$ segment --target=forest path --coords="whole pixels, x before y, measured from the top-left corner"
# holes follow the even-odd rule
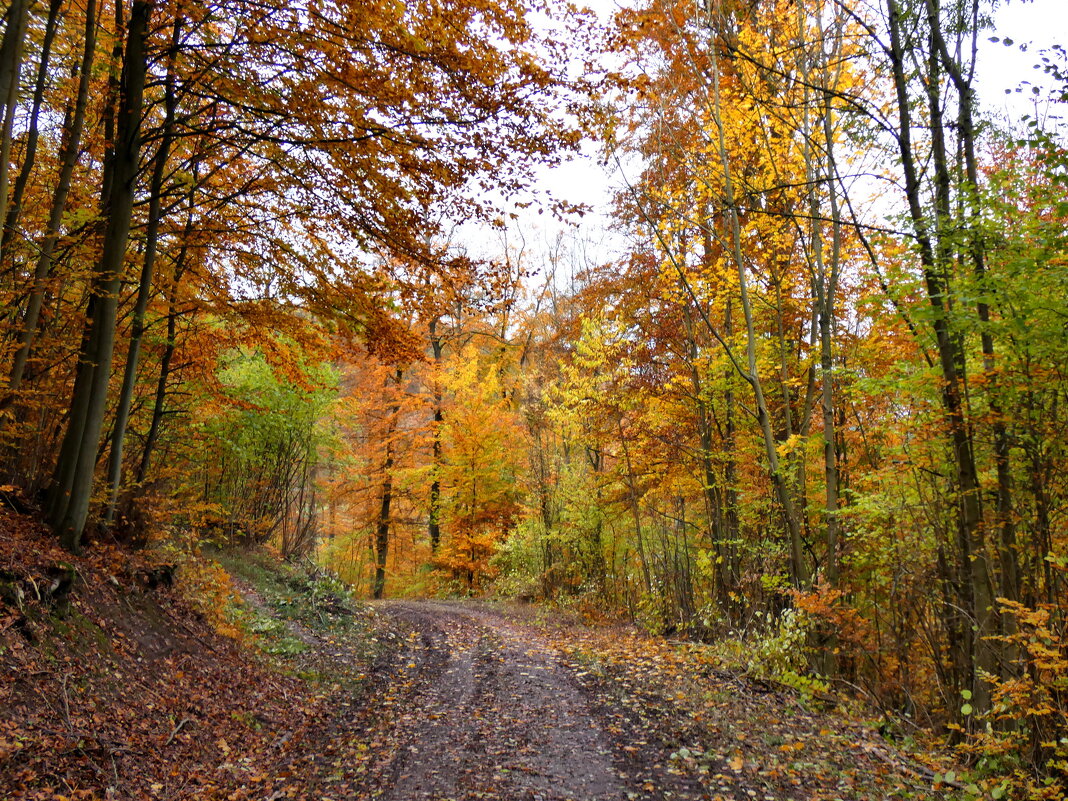
[[[486,609],[450,603],[392,601],[377,605],[378,612],[408,634],[408,641],[397,654],[391,685],[380,697],[380,742],[387,743],[369,769],[365,786],[379,798],[395,800],[494,798],[522,801],[605,801],[627,798],[627,792],[612,762],[613,744],[596,720],[572,674],[555,649],[533,629]]]

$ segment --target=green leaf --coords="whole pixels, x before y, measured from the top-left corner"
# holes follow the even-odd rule
[[[961,711],[962,715],[967,716],[972,714],[973,710],[972,705],[966,703],[961,707]]]
[[[966,701],[971,700],[972,696],[972,691],[965,689],[961,691],[962,698]]]

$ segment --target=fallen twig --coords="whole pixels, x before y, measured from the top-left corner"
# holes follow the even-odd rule
[[[164,745],[165,748],[172,743],[177,735],[186,724],[192,721],[192,719],[188,717],[183,717],[171,732]]]
[[[865,750],[879,758],[885,763],[890,766],[910,774],[915,778],[923,781],[928,784],[933,784],[937,776],[934,772],[925,766],[905,760],[888,753],[880,747],[873,746]],[[939,783],[961,790],[966,789],[966,785],[957,781],[947,780],[942,776]]]

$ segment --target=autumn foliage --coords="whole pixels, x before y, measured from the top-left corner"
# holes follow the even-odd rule
[[[633,2],[605,21],[566,5],[476,2],[282,4],[15,0],[5,12],[0,63],[0,345],[6,386],[0,401],[0,468],[71,552],[90,541],[274,544],[285,557],[312,556],[366,596],[492,593],[630,617],[652,633],[716,643],[753,673],[810,694],[839,689],[948,735],[969,750],[975,788],[998,797],[1053,798],[1065,791],[1066,546],[1066,229],[1064,131],[1033,118],[1018,126],[988,116],[976,67],[990,34],[986,4],[953,0]],[[620,178],[610,217],[615,246],[599,251],[578,232],[530,249],[524,236],[532,170],[574,150],[589,132]],[[1036,55],[1058,103],[1068,85],[1063,49]]]

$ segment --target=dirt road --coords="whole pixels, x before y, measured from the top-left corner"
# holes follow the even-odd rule
[[[616,635],[558,621],[537,626],[533,612],[437,601],[389,601],[376,604],[373,629],[380,645],[378,660],[359,679],[359,695],[348,697],[338,684],[336,715],[330,725],[313,728],[295,748],[290,767],[278,774],[284,782],[300,777],[301,798],[372,801],[475,801],[683,801],[797,801],[895,798],[900,787],[913,788],[927,780],[906,760],[886,749],[876,732],[806,708],[789,696],[758,689],[731,675],[696,671],[665,644],[621,630]],[[325,640],[313,653],[328,654],[334,640]],[[344,660],[343,650],[330,658]]]
[[[612,744],[594,718],[571,674],[555,652],[530,629],[490,612],[444,603],[393,602],[381,605],[378,611],[409,631],[409,641],[395,663],[398,673],[381,702],[391,713],[383,716],[384,733],[390,744],[368,778],[380,797],[392,801],[474,798],[605,801],[628,797],[624,786],[612,764]]]
[[[871,722],[851,718],[831,703],[726,669],[714,648],[656,638],[624,625],[589,626],[559,610],[440,601],[355,604],[295,572],[249,560],[232,585],[246,597],[239,610],[242,640],[226,638],[175,594],[122,587],[114,577],[111,556],[94,565],[83,559],[79,572],[90,577],[65,618],[37,609],[29,635],[10,622],[0,632],[0,797],[13,799],[94,798],[217,801],[616,801],[884,801],[892,798],[943,799],[942,758],[933,769],[891,745]]]

